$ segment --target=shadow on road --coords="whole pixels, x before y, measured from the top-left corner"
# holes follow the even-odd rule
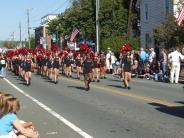
[[[184,101],[176,101],[176,103],[184,104]]]
[[[27,86],[26,82],[19,82],[21,83],[17,83],[25,86]]]
[[[118,82],[123,82],[121,80],[113,79],[108,79],[109,81]]]
[[[126,89],[126,88],[120,85],[106,85],[109,86],[117,88]]]
[[[170,107],[156,103],[148,103],[151,105],[157,107],[155,109],[163,113],[164,113],[177,117],[184,118],[184,106],[180,106]]]
[[[83,87],[77,86],[68,86],[66,87],[73,88],[81,90],[87,90]]]

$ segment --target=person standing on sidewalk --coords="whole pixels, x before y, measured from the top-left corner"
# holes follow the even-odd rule
[[[7,61],[4,56],[3,53],[0,58],[0,76],[4,78],[5,76],[6,78],[6,73]]]
[[[171,84],[172,82],[173,84],[175,79],[175,83],[178,83],[180,70],[180,63],[184,58],[182,54],[180,53],[179,48],[176,48],[176,50],[172,52],[168,55],[169,62],[171,63],[171,67],[170,80]]]

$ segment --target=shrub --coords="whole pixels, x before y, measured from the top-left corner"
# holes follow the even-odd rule
[[[111,38],[103,39],[101,45],[101,50],[105,52],[107,52],[108,47],[116,54],[114,55],[119,55],[119,52],[121,51],[119,51],[121,46],[126,43],[128,43],[132,45],[132,49],[135,50],[139,49],[140,47],[140,42],[138,38],[130,38],[119,36],[112,36]]]

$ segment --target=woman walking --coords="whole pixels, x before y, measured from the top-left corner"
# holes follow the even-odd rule
[[[99,58],[97,53],[96,52],[93,60],[93,82],[95,82],[95,76],[97,80],[97,82],[100,82],[100,78],[99,73],[100,69],[99,71],[100,58]]]
[[[56,53],[53,61],[54,77],[54,83],[57,84],[58,83],[59,73],[60,61],[60,57],[59,59],[58,53]]]
[[[124,64],[123,68],[124,74],[124,82],[125,88],[130,89],[132,88],[129,86],[129,82],[131,79],[131,65],[132,67],[131,53],[129,52],[127,52],[124,59]]]
[[[75,60],[76,68],[77,75],[77,79],[80,79],[81,68],[82,62],[82,56],[81,58],[80,54],[78,54]]]
[[[93,62],[91,58],[90,59],[90,54],[88,53],[86,58],[85,59],[83,63],[83,68],[84,80],[86,91],[89,91],[90,90],[90,86],[89,85],[92,80],[93,76],[92,67],[93,69]]]
[[[32,75],[31,71],[32,59],[29,53],[26,57],[25,64],[25,78],[27,86],[29,86],[31,83],[31,75]]]

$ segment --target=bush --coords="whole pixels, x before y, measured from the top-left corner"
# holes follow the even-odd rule
[[[119,51],[121,46],[126,43],[128,43],[132,45],[132,49],[136,50],[140,48],[140,43],[139,39],[135,38],[129,38],[118,36],[112,36],[111,38],[103,39],[102,42],[101,46],[101,50],[105,52],[107,51],[108,47],[111,48],[111,52],[112,51],[116,54],[114,55],[119,55]]]

